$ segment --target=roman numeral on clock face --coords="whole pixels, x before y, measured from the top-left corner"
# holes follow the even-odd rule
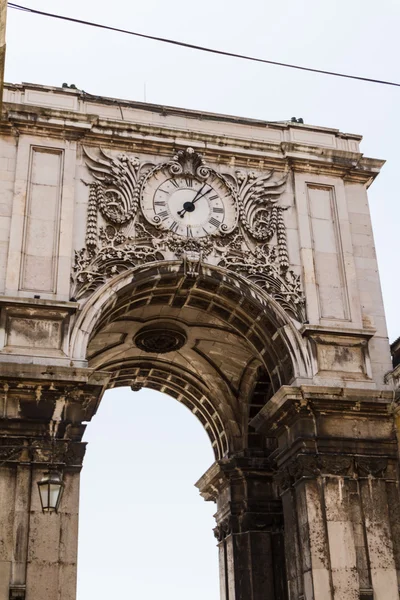
[[[216,227],[218,228],[221,224],[216,218],[212,217],[209,219],[209,223],[214,227]]]
[[[154,201],[154,205],[157,206],[165,206],[166,204],[166,202],[162,200],[156,200],[158,201]]]
[[[170,229],[171,231],[175,233],[178,229],[179,226],[177,222],[175,221],[171,224]]]
[[[189,187],[193,187],[193,179],[190,177],[186,176],[185,178],[185,182],[188,188]]]
[[[167,218],[169,216],[169,212],[166,210],[163,211],[159,213],[158,212],[158,216],[162,218],[163,219]]]
[[[212,195],[214,196],[210,196],[209,199],[211,201],[218,199],[219,196],[217,195]]]
[[[176,188],[179,188],[179,184],[173,179],[170,179],[171,184]]]
[[[224,213],[224,209],[220,207],[213,207],[212,210],[215,213],[219,213],[223,214]]]

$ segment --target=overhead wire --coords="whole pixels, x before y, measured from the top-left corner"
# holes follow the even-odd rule
[[[234,58],[271,65],[325,75],[330,76],[355,80],[389,86],[400,87],[400,83],[390,81],[371,78],[303,66],[275,61],[238,53],[220,50],[212,48],[171,39],[142,33],[84,20],[58,14],[51,13],[16,4],[12,2],[7,2],[10,8],[27,12],[34,14],[79,24],[111,31],[168,44],[199,51]]]

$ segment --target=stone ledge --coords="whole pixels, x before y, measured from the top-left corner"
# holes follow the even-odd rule
[[[257,431],[277,436],[281,428],[285,426],[288,419],[298,418],[300,411],[310,410],[325,414],[356,415],[362,417],[387,418],[391,413],[395,396],[393,391],[350,388],[314,386],[303,386],[296,388],[289,386],[282,386],[278,392],[274,395],[253,419],[250,423]]]
[[[80,368],[68,366],[37,365],[33,364],[8,363],[0,362],[0,379],[4,379],[8,380],[12,379],[25,382],[28,381],[48,381],[83,383],[106,386],[110,377],[110,373],[87,368]]]

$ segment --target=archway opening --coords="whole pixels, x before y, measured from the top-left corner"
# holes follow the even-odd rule
[[[81,482],[78,589],[78,600],[85,600],[94,597],[98,600],[107,600],[111,597],[140,598],[144,600],[159,598],[185,600],[189,597],[195,600],[218,597],[218,565],[216,541],[213,535],[215,505],[203,501],[193,484],[214,460],[213,451],[204,428],[184,407],[167,395],[148,389],[133,393],[128,387],[106,392],[98,413],[85,436],[88,446]]]
[[[252,283],[221,268],[201,265],[199,272],[187,271],[185,263],[165,261],[118,275],[98,290],[84,303],[72,337],[73,355],[87,360],[90,368],[109,374],[108,388],[131,388],[135,393],[144,388],[165,393],[184,405],[197,417],[210,440],[216,465],[206,473],[206,480],[228,460],[251,455],[267,461],[275,442],[254,432],[249,425],[251,420],[268,400],[282,385],[289,384],[298,376],[307,375],[307,355],[295,323],[275,301]],[[143,432],[150,440],[153,434],[151,418],[143,421]],[[159,522],[150,522],[148,535],[158,537]],[[204,498],[216,500],[215,492],[221,483],[216,482],[212,493],[202,491]],[[157,564],[152,560],[153,569],[157,573]],[[203,474],[195,473],[194,480]]]
[[[165,392],[186,405],[200,420],[210,437],[216,460],[247,446],[249,420],[265,401],[283,385],[291,383],[296,376],[307,374],[307,361],[302,342],[292,321],[278,305],[254,285],[217,267],[204,267],[195,276],[184,269],[181,263],[164,262],[118,276],[93,295],[83,307],[73,338],[74,350],[89,362],[89,367],[111,373],[109,387],[129,386],[135,390],[145,387]]]

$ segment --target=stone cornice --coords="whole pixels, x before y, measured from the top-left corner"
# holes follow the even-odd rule
[[[352,327],[333,326],[315,325],[304,324],[300,329],[301,334],[306,337],[311,336],[316,336],[321,334],[325,334],[342,336],[357,337],[366,339],[370,339],[374,336],[376,332],[376,328],[365,328],[361,329]]]
[[[81,114],[98,114],[100,107],[107,107],[116,110],[123,121],[126,117],[121,109],[130,109],[141,115],[148,113],[162,118],[177,117],[212,122],[229,123],[234,125],[265,129],[286,130],[294,128],[327,134],[331,134],[337,137],[358,142],[362,141],[362,136],[358,134],[340,132],[338,129],[287,121],[272,121],[183,108],[123,99],[93,95],[74,88],[49,86],[32,83],[13,84],[5,82],[5,102],[11,103],[16,94],[20,100],[19,104],[24,104],[23,99],[31,92],[38,92],[44,101],[43,106],[59,106],[60,102],[68,102],[70,106],[74,105]],[[38,105],[37,99],[33,102],[27,102],[29,106]],[[145,116],[144,121],[149,122],[150,118]],[[92,109],[92,113],[87,108]]]
[[[208,160],[225,165],[285,169],[289,167],[296,171],[341,177],[348,181],[359,182],[369,185],[385,162],[381,160],[367,158],[358,152],[300,142],[268,139],[267,130],[264,138],[243,135],[239,126],[237,132],[221,134],[215,126],[215,133],[198,130],[194,121],[184,127],[153,125],[140,122],[119,120],[96,115],[34,105],[5,103],[8,120],[3,122],[0,128],[3,135],[33,135],[81,141],[88,145],[110,147],[117,145],[119,150],[156,155],[169,155],[172,146],[191,146],[205,154]],[[321,128],[305,127],[306,131],[320,135]],[[291,124],[284,123],[274,128],[286,131]],[[332,138],[341,136],[334,130],[321,130],[332,132]]]
[[[277,435],[288,426],[304,414],[319,413],[327,414],[337,413],[343,416],[350,415],[365,418],[369,417],[386,419],[394,406],[394,392],[390,391],[369,390],[365,389],[322,387],[318,386],[302,386],[298,387],[282,386],[279,391],[275,394],[252,420],[250,424],[258,431],[273,435]]]
[[[16,386],[22,382],[27,383],[40,384],[41,381],[50,383],[55,381],[64,383],[85,384],[103,387],[105,388],[110,378],[110,373],[87,368],[68,367],[56,366],[58,367],[30,364],[4,363],[0,363],[0,380],[6,379],[15,381]]]

